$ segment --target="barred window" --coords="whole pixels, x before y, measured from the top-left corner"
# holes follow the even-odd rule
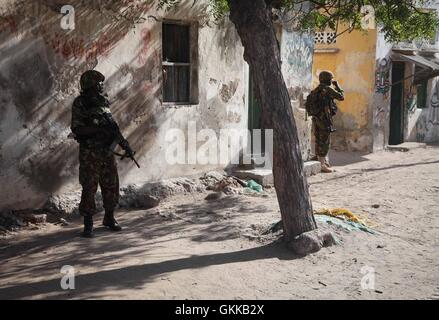
[[[162,40],[163,46],[163,60],[162,64],[164,76],[163,95],[163,102],[190,103],[191,64],[190,53],[190,26],[186,25],[169,23],[164,23],[163,26]]]
[[[424,80],[418,85],[417,86],[417,108],[427,108],[427,90],[428,80]]]

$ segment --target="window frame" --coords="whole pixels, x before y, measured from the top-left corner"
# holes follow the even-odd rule
[[[427,103],[428,97],[428,85],[429,81],[430,80],[426,79],[424,80],[416,86],[416,91],[417,95],[416,100],[416,108],[419,109],[424,109],[428,108],[428,101]],[[419,89],[422,88],[423,94],[423,104],[421,107],[419,103],[420,99],[420,93]]]
[[[188,90],[189,90],[188,101],[165,101],[165,84],[164,75],[162,78],[162,104],[166,106],[183,106],[198,105],[198,86],[193,84],[198,77],[198,67],[197,63],[198,53],[198,26],[197,22],[175,20],[163,19],[161,24],[162,32],[161,40],[162,44],[161,48],[162,72],[164,71],[165,67],[189,67]],[[165,45],[163,38],[164,25],[174,25],[186,27],[188,28],[189,36],[188,51],[189,49],[189,62],[171,62],[165,61],[163,56]],[[194,37],[194,32],[196,32],[196,37]]]

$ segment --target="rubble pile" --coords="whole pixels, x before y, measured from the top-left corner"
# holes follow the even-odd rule
[[[161,201],[172,196],[193,193],[202,193],[208,190],[216,193],[215,199],[219,198],[219,194],[224,195],[243,194],[250,195],[254,193],[260,193],[262,189],[260,185],[253,181],[245,182],[235,177],[229,176],[223,171],[214,171],[192,178],[179,178],[169,179],[151,183],[141,184],[133,184],[120,188],[120,198],[119,205],[121,208],[148,209],[157,207]],[[0,231],[10,231],[18,229],[28,224],[55,223],[59,223],[64,224],[66,218],[79,214],[78,208],[81,198],[81,191],[74,191],[72,192],[50,196],[47,201],[41,209],[32,209],[13,212],[9,211],[0,213]],[[103,210],[102,196],[99,191],[96,196],[96,203],[98,212]]]
[[[48,222],[58,222],[57,219],[53,219],[50,214],[44,213],[44,211],[40,209],[41,210],[21,210],[17,211],[9,210],[0,212],[0,234],[4,234],[8,232],[12,232],[17,231],[22,228],[27,226],[34,225],[44,224]]]
[[[62,217],[66,217],[71,215],[77,213],[77,212],[81,197],[81,193],[77,190],[76,192],[64,193],[61,195],[51,195],[48,199],[43,207],[43,209],[55,215]]]
[[[26,224],[20,217],[16,215],[11,211],[2,211],[4,212],[0,212],[0,233],[5,233],[9,231],[15,231],[27,225]]]

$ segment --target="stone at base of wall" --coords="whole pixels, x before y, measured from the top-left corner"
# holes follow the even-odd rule
[[[48,215],[43,213],[41,210],[33,210],[29,210],[11,211],[6,211],[0,212],[0,234],[5,233],[9,231],[13,231],[18,230],[30,224],[35,225],[40,224],[44,224],[47,222],[49,222]],[[53,222],[59,222],[57,221],[50,221]]]
[[[259,168],[254,168],[256,169],[244,170],[239,169],[232,172],[237,177],[241,179],[251,179],[257,182],[263,186],[270,186],[274,184],[274,180],[272,170]],[[320,162],[316,161],[305,161],[304,164],[304,172],[307,177],[317,174],[321,172],[321,166]]]
[[[225,172],[216,171],[209,172],[201,176],[192,177],[184,177],[164,180],[156,182],[148,182],[144,184],[132,184],[120,188],[120,193],[119,208],[134,209],[147,209],[155,207],[159,205],[160,201],[174,195],[198,192],[203,192],[207,190],[226,176]],[[79,214],[78,209],[81,197],[81,192],[77,191],[58,195],[51,195],[42,209],[55,215],[62,217],[66,217],[75,214]],[[96,196],[97,211],[103,211],[102,195],[99,191]]]
[[[245,182],[238,179],[248,180],[252,179],[265,186],[272,186],[274,182],[272,171],[259,168],[251,170],[236,170],[233,175],[237,178],[230,177],[225,171],[217,171],[209,172],[203,175],[194,177],[186,177],[163,180],[158,182],[150,182],[143,184],[133,184],[120,188],[120,196],[119,207],[127,209],[149,209],[158,206],[162,200],[174,195],[204,192],[208,190],[223,192],[227,194],[239,192]],[[14,211],[13,210],[0,212],[0,231],[19,229],[28,223],[36,224],[45,223],[58,223],[70,216],[79,214],[78,208],[81,197],[81,191],[76,191],[58,195],[54,195],[50,196],[45,205],[41,208],[31,208],[26,210]],[[309,161],[304,163],[304,171],[307,176],[313,175],[319,173],[321,169],[319,161]],[[102,197],[99,191],[96,197],[97,211],[103,211]],[[216,190],[223,184],[225,184],[221,190]]]
[[[321,172],[321,163],[318,161],[308,161],[304,163],[304,168],[305,174],[307,177],[318,174]]]
[[[392,151],[407,152],[411,150],[421,148],[425,148],[427,147],[426,143],[410,142],[406,142],[398,145],[390,145],[386,146],[385,150]]]
[[[141,184],[133,184],[120,188],[120,196],[119,207],[129,209],[149,209],[158,206],[162,200],[174,195],[198,192],[203,192],[207,190],[213,190],[218,183],[227,177],[227,173],[214,171],[215,172],[209,172],[201,176],[170,179],[157,182]],[[53,195],[49,197],[43,208],[32,208],[17,211],[9,210],[0,212],[0,234],[10,231],[18,230],[25,226],[29,223],[33,224],[50,223],[59,223],[63,224],[67,223],[64,218],[79,214],[78,208],[81,197],[81,191],[75,191],[58,195]],[[99,191],[96,196],[97,211],[104,211],[103,206],[101,193]]]

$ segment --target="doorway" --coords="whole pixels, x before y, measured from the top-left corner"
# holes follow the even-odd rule
[[[392,83],[396,84],[392,86],[391,95],[390,112],[389,145],[395,145],[403,143],[403,139],[404,115],[404,87],[405,63],[403,62],[392,62]]]
[[[265,152],[265,146],[264,131],[262,127],[262,109],[261,105],[258,100],[255,93],[255,86],[252,73],[250,68],[249,77],[249,92],[248,115],[248,128],[252,135],[251,144],[251,154],[252,158],[264,156]],[[253,132],[256,128],[261,130],[261,144],[260,150],[255,150],[255,145],[253,137]]]

